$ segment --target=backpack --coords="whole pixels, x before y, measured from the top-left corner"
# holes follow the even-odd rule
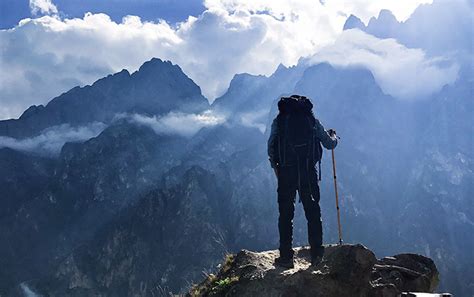
[[[307,162],[313,166],[319,161],[319,180],[321,177],[321,170],[322,148],[320,142],[315,139],[314,132],[314,128],[316,120],[312,111],[313,105],[308,97],[296,95],[288,97],[283,97],[279,100],[278,105],[279,112],[277,119],[279,135],[278,148],[280,163],[286,165],[295,163],[300,161]]]

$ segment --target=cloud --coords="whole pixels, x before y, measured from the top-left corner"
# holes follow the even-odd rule
[[[20,286],[25,296],[26,297],[42,297],[36,293],[32,290],[30,289],[26,283],[21,283]]]
[[[201,87],[205,96],[212,100],[226,90],[231,79],[236,73],[271,74],[280,63],[289,66],[296,64],[300,58],[309,56],[335,40],[342,30],[345,19],[355,8],[364,6],[368,0],[360,0],[360,6],[333,4],[340,1],[287,0],[269,1],[219,0],[205,1],[206,11],[197,17],[189,17],[186,21],[173,26],[162,20],[155,22],[145,22],[136,16],[127,16],[118,24],[104,14],[87,14],[82,18],[64,19],[55,13],[55,6],[51,1],[34,0],[36,10],[51,14],[39,18],[22,20],[15,28],[0,31],[0,43],[2,47],[0,58],[0,118],[16,117],[31,104],[43,104],[74,86],[89,84],[101,77],[124,68],[134,72],[144,61],[157,57],[176,63]],[[378,6],[370,6],[365,15],[378,15]]]
[[[459,67],[456,63],[441,57],[430,58],[426,56],[423,50],[406,48],[394,39],[380,39],[356,29],[352,29],[343,32],[334,43],[322,49],[310,59],[310,63],[328,62],[336,66],[361,66],[369,69],[384,92],[400,99],[409,100],[425,97],[440,90],[445,84],[451,84],[457,79]]]
[[[23,151],[45,156],[57,156],[66,142],[82,142],[97,136],[108,126],[101,122],[94,122],[85,126],[76,127],[72,127],[68,124],[58,125],[44,130],[38,136],[22,139],[0,136],[0,148],[7,147],[16,150]],[[225,117],[209,110],[199,114],[175,112],[171,112],[163,116],[157,117],[155,116],[151,117],[139,114],[118,114],[115,118],[115,120],[125,119],[132,123],[149,127],[153,129],[158,134],[175,134],[187,137],[192,136],[202,128],[219,125],[225,123]]]
[[[339,11],[347,16],[347,17],[352,14],[358,17],[366,24],[368,23],[371,18],[377,15],[383,9],[390,10],[398,20],[403,22],[407,20],[415,9],[421,4],[429,4],[433,3],[433,0],[420,0],[416,1],[408,0],[400,0],[396,1],[388,0],[340,0],[336,1],[324,1],[326,6],[331,6],[334,11]],[[350,11],[350,14],[346,13]]]
[[[55,14],[59,13],[57,7],[53,4],[51,0],[30,0],[29,3],[30,8],[31,12],[33,15],[37,15],[38,13],[43,14]]]
[[[157,117],[156,116],[150,117],[138,114],[122,114],[117,116],[117,119],[124,118],[133,123],[150,127],[158,134],[176,134],[188,137],[192,136],[202,128],[206,127],[210,127],[222,124],[226,121],[223,116],[215,114],[215,112],[209,110],[199,114],[190,114],[178,112],[171,112],[163,116]]]
[[[260,132],[264,133],[266,128],[266,122],[268,119],[268,110],[263,109],[265,110],[261,110],[252,112],[246,112],[239,114],[240,122],[241,125],[248,127],[257,128]]]
[[[106,125],[100,122],[95,122],[86,126],[78,127],[72,127],[67,124],[56,126],[46,129],[39,135],[31,138],[21,139],[17,139],[9,137],[0,136],[0,148],[4,147],[8,147],[16,150],[30,152],[40,155],[58,155],[60,152],[63,145],[67,142],[77,142],[84,141],[97,136],[99,134],[105,129]]]

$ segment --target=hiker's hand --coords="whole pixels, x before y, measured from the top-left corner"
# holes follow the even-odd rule
[[[330,137],[335,137],[336,135],[336,131],[334,129],[331,129],[327,130],[327,131]]]

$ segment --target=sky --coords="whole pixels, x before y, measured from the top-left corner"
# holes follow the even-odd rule
[[[171,23],[174,23],[185,20],[191,15],[196,16],[202,13],[205,8],[202,0],[186,0],[182,1],[168,0],[71,0],[53,0],[58,11],[63,18],[82,18],[86,12],[99,13],[104,13],[110,16],[113,21],[120,22],[125,15],[136,15],[145,21],[157,21],[160,19],[164,19]],[[0,29],[6,29],[11,28],[18,24],[21,19],[38,16],[32,13],[29,0],[1,0],[0,13]],[[35,1],[46,3],[49,1]]]
[[[302,57],[313,57],[314,61],[331,61],[335,64],[348,65],[340,59],[348,55],[354,63],[365,65],[372,70],[385,92],[400,98],[411,98],[423,93],[429,93],[454,80],[457,72],[455,64],[445,69],[438,66],[438,58],[427,57],[423,51],[407,48],[395,41],[381,44],[377,40],[360,33],[342,33],[342,27],[349,14],[357,15],[365,24],[373,17],[377,17],[381,9],[390,9],[399,21],[405,21],[419,5],[431,4],[431,0],[256,0],[188,0],[184,1],[166,0],[29,0],[0,0],[0,67],[0,119],[17,118],[30,105],[45,104],[53,98],[77,85],[83,86],[111,73],[126,69],[133,72],[144,62],[154,57],[169,60],[176,64],[201,87],[203,94],[211,101],[225,92],[233,76],[240,73],[271,75],[280,63],[286,66],[296,65]],[[416,86],[402,93],[395,79],[407,69],[426,76],[427,80],[431,77],[436,77],[436,84],[427,89]],[[409,63],[399,66],[392,62],[380,62],[380,58],[365,54],[360,62],[359,48],[368,43],[373,48],[381,48],[394,57],[402,57]],[[345,51],[351,51],[349,56]]]

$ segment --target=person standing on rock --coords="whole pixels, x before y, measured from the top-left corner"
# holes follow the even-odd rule
[[[321,123],[315,118],[312,111],[313,105],[309,99],[303,96],[293,95],[289,97],[282,97],[278,103],[279,114],[273,121],[268,142],[268,154],[271,166],[275,172],[278,180],[278,197],[279,215],[278,224],[280,239],[280,256],[275,260],[275,264],[288,268],[293,268],[293,251],[292,246],[293,226],[296,192],[298,191],[300,200],[303,205],[308,225],[308,239],[311,249],[311,264],[318,264],[323,256],[321,212],[319,204],[320,194],[316,167],[316,163],[321,161],[322,153],[321,145],[328,149],[334,149],[338,143],[335,131],[331,129],[325,130]]]

